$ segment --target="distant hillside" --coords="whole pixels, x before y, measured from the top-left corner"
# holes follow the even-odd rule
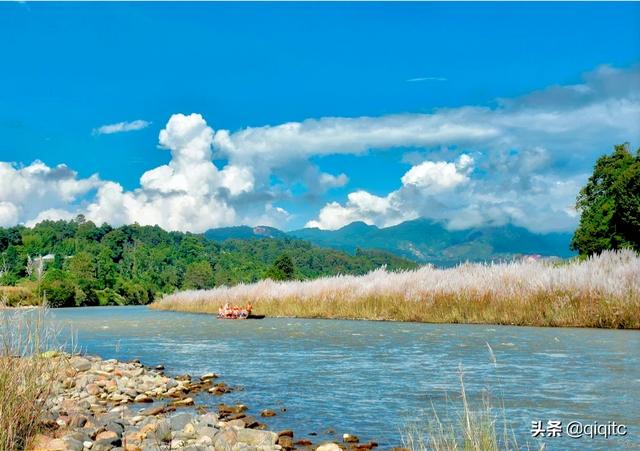
[[[250,227],[248,226],[236,226],[234,227],[226,227],[208,230],[205,234],[205,237],[211,240],[218,241],[224,241],[228,239],[243,239],[276,238],[284,238],[287,234],[273,227],[263,226]]]
[[[440,266],[451,266],[463,261],[482,261],[512,258],[519,255],[530,255],[555,256],[564,258],[575,255],[568,249],[572,234],[563,233],[535,234],[524,228],[511,225],[478,228],[454,231],[447,230],[442,224],[424,219],[417,219],[386,228],[380,228],[360,222],[355,222],[337,230],[322,230],[315,228],[309,228],[288,232],[265,226],[253,227],[242,226],[213,229],[206,232],[204,236],[211,240],[221,242],[230,239],[242,240],[268,238],[282,239],[287,237],[305,240],[320,247],[337,249],[353,254],[359,249],[384,251],[422,263],[430,263]]]
[[[535,234],[524,228],[510,225],[454,231],[450,231],[438,223],[423,219],[418,219],[387,228],[380,228],[360,222],[355,222],[337,230],[331,231],[312,228],[293,231],[288,234],[311,242],[320,246],[329,247],[351,252],[358,248],[382,249],[420,262],[429,262],[437,265],[450,266],[462,261],[480,261],[512,257],[523,254],[539,254],[543,256],[568,257],[574,255],[569,249],[571,233]]]

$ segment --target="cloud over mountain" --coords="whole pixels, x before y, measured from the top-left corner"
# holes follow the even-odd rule
[[[237,130],[214,130],[200,114],[173,114],[159,135],[159,146],[172,154],[169,162],[142,173],[138,187],[128,191],[117,181],[103,180],[96,174],[84,179],[64,164],[51,168],[38,160],[27,166],[0,162],[0,225],[31,223],[47,218],[68,218],[80,213],[97,222],[156,224],[168,229],[199,232],[214,227],[245,223],[283,226],[292,215],[277,203],[299,199],[305,194],[321,200],[328,190],[348,186],[357,167],[343,167],[331,172],[322,167],[322,159],[335,154],[367,155],[371,150],[405,153],[412,149],[411,164],[397,181],[397,187],[382,194],[362,185],[325,204],[314,218],[305,217],[308,226],[334,229],[356,220],[384,227],[421,216],[443,222],[451,229],[511,223],[536,231],[569,230],[576,224],[576,213],[571,207],[597,156],[621,141],[640,143],[640,66],[621,69],[604,66],[584,75],[583,84],[554,86],[516,98],[499,99],[495,107],[477,106],[438,109],[428,114],[403,113],[376,117],[329,117]],[[113,133],[147,127],[145,120],[99,127],[97,133]]]

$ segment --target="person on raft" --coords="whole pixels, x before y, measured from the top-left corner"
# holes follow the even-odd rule
[[[244,318],[248,318],[251,313],[252,309],[251,303],[248,303],[244,309],[241,307],[233,305],[232,307],[229,303],[225,303],[224,306],[219,307],[218,312],[218,318],[228,318],[233,319]]]

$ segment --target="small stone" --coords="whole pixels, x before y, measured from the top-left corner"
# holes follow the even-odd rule
[[[94,384],[88,384],[85,388],[85,390],[88,394],[93,395],[97,395],[102,391],[98,385]]]
[[[265,410],[264,410],[259,414],[263,417],[272,417],[276,416],[276,414],[273,410],[269,410],[267,409]]]
[[[339,445],[338,445],[334,443],[324,443],[326,444],[322,444],[315,450],[318,451],[342,451],[342,450]]]
[[[218,378],[218,375],[214,373],[208,373],[201,376],[200,375],[200,380],[205,381],[213,379]]]
[[[82,451],[84,447],[83,443],[80,441],[70,437],[65,437],[64,440],[67,448],[65,449],[68,451]]]
[[[95,440],[96,442],[101,441],[112,443],[116,442],[120,440],[120,436],[115,431],[107,430],[108,431],[104,431],[97,434]]]
[[[297,446],[312,446],[312,442],[310,440],[306,439],[299,439],[301,440],[297,440],[294,444]]]
[[[110,421],[105,427],[106,430],[109,431],[115,432],[120,438],[124,432],[124,426],[118,422],[114,421]]]
[[[194,405],[194,402],[192,398],[189,397],[177,400],[171,402],[172,405],[177,407],[186,406],[190,406]]]
[[[86,417],[82,416],[76,416],[72,417],[70,422],[69,425],[74,428],[82,428],[87,422],[88,421]]]
[[[87,449],[91,449],[93,445],[93,442],[88,440],[83,442],[83,447]]]
[[[130,422],[135,425],[136,424],[144,420],[145,417],[141,415],[136,415],[130,419]]]
[[[209,389],[208,392],[215,395],[221,395],[227,392],[226,388],[217,386],[216,386]]]
[[[155,416],[160,414],[164,412],[165,408],[164,406],[154,406],[156,407],[151,407],[140,411],[140,415],[147,416]]]
[[[97,451],[109,451],[113,450],[115,446],[119,446],[119,444],[114,444],[108,441],[95,441],[93,445],[92,450]]]
[[[294,445],[292,437],[286,436],[280,436],[278,439],[277,444],[281,446],[284,449],[293,449]]]
[[[223,414],[230,414],[239,413],[243,412],[247,410],[247,407],[245,405],[239,404],[235,406],[229,406],[225,404],[219,404],[218,408],[220,413]]]
[[[150,397],[144,394],[140,394],[136,396],[135,395],[134,402],[141,403],[149,403],[153,402],[153,399]]]
[[[78,357],[73,357],[70,362],[71,366],[76,370],[82,372],[90,370],[92,365],[90,361],[84,358]]]
[[[183,429],[183,433],[188,436],[194,436],[196,435],[196,431],[194,426],[192,423],[188,423]]]
[[[278,437],[286,436],[289,437],[293,437],[294,435],[293,431],[291,430],[283,430],[277,433]]]
[[[343,433],[343,441],[346,443],[357,443],[359,442],[359,438],[357,436],[345,433],[344,435]]]

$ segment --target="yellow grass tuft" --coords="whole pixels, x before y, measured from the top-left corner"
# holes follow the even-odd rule
[[[52,349],[56,341],[56,334],[49,327],[46,320],[47,314],[46,308],[24,310],[0,309],[0,449],[9,451],[26,449],[30,438],[38,431],[45,408],[45,403],[52,390],[56,374],[62,367],[64,360],[50,357],[57,354]]]
[[[0,286],[0,305],[9,306],[30,306],[38,304],[38,300],[34,293],[35,290],[31,287],[21,286]]]

